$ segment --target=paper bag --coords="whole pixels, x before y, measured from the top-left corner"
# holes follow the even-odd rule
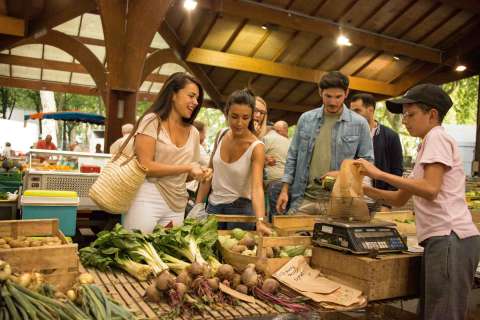
[[[364,199],[363,194],[362,182],[364,177],[360,172],[360,167],[353,164],[353,160],[346,159],[342,162],[339,174],[336,180],[331,194],[330,205],[327,214],[331,217],[346,220],[350,218],[357,221],[370,221],[370,216],[367,204]]]
[[[348,307],[355,305],[360,305],[365,301],[361,291],[349,287],[328,279],[321,275],[319,271],[311,268],[303,256],[297,256],[293,258],[279,270],[273,274],[275,278],[285,285],[318,303],[325,303],[329,305],[336,305]]]

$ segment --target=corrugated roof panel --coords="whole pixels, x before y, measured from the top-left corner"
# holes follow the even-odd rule
[[[73,57],[69,54],[62,50],[52,46],[46,45],[45,44],[44,59],[49,60],[53,60],[67,62],[71,62],[73,61]]]
[[[53,29],[67,34],[76,36],[77,34],[81,16],[79,16],[77,17],[59,25]]]
[[[0,64],[0,75],[3,76],[10,76],[10,65],[6,64]]]
[[[25,78],[31,79],[40,80],[40,76],[41,70],[40,68],[35,68],[19,66],[12,66],[12,77]]]
[[[184,72],[185,70],[183,67],[177,64],[171,63],[167,63],[163,64],[160,70],[160,74],[167,75],[169,75],[176,72]]]
[[[141,86],[139,90],[140,91],[148,92],[147,91],[149,90],[151,83],[150,81],[144,81]]]
[[[162,87],[164,85],[161,83],[157,83],[155,82],[150,90],[150,93],[158,93]]]
[[[150,46],[154,48],[162,49],[169,48],[168,44],[165,41],[160,35],[158,32],[156,32]]]
[[[42,45],[40,44],[31,44],[27,45],[24,45],[16,47],[11,49],[11,54],[14,55],[26,57],[37,58],[41,58],[42,56]]]
[[[84,14],[81,27],[80,36],[85,37],[99,39],[104,39],[103,30],[100,16],[95,14]]]
[[[105,47],[101,46],[93,45],[86,45],[95,55],[99,60],[99,61],[103,62],[103,61],[105,57]]]
[[[73,84],[78,84],[82,85],[93,86],[95,87],[96,85],[91,76],[88,74],[72,73],[72,77],[71,82]]]
[[[42,80],[49,81],[60,82],[67,83],[69,82],[70,72],[64,71],[60,71],[45,69],[43,69]]]

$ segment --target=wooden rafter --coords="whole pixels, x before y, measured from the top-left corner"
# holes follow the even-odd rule
[[[232,69],[278,77],[308,82],[317,83],[325,71],[303,68],[285,64],[275,63],[267,60],[259,59],[205,49],[198,48],[194,48],[186,59],[187,62]],[[350,85],[352,89],[358,90],[391,96],[397,94],[397,88],[393,85],[377,81],[356,77],[350,77]]]
[[[335,37],[339,32],[339,26],[336,22],[320,18],[307,15],[273,6],[251,1],[245,1],[223,0],[221,10],[233,16],[246,17],[253,20],[269,22],[296,30],[312,33],[326,37]],[[343,27],[343,31],[347,33],[352,43],[361,47],[366,47],[381,51],[404,55],[424,61],[435,63],[442,63],[442,52],[439,50],[411,42],[356,28]],[[201,0],[200,5],[211,10],[215,10],[219,8],[212,4],[212,0]]]
[[[35,58],[5,54],[0,54],[0,63],[29,67],[46,69],[86,74],[88,71],[80,64],[71,62],[67,62]],[[148,74],[145,80],[154,82],[158,82],[162,83],[166,80],[167,76],[166,75],[152,74]]]
[[[185,58],[185,47],[181,43],[176,33],[172,30],[167,21],[164,21],[160,27],[159,32],[164,39],[174,51],[179,60],[179,63],[185,67],[193,75],[198,78],[205,90],[208,94],[218,106],[222,105],[224,101],[221,95],[211,80],[202,69],[201,67],[193,63],[189,63]]]
[[[25,21],[22,19],[15,18],[7,16],[1,15],[0,16],[0,33],[2,34],[23,37],[25,34]]]
[[[474,12],[478,14],[480,14],[480,2],[477,0],[454,0],[456,1],[448,0],[437,0],[440,2],[450,6],[453,7],[468,11]]]

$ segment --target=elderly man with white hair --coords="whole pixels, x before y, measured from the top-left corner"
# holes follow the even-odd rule
[[[133,124],[128,123],[122,126],[122,134],[123,136],[114,142],[110,147],[110,154],[116,154],[120,149],[124,142],[132,131],[134,127]],[[128,143],[133,143],[133,138],[132,140]]]

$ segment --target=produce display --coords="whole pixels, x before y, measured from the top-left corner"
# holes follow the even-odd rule
[[[54,287],[44,282],[42,274],[36,273],[23,273],[19,275],[13,274],[9,264],[0,260],[0,300],[0,319],[51,319],[80,320],[99,319],[103,320],[112,319],[123,319],[128,320],[135,319],[134,315],[117,302],[107,295],[97,286],[93,282],[93,277],[87,273],[79,276],[77,284],[65,294],[56,291]]]
[[[257,256],[258,235],[246,231],[239,228],[235,228],[227,235],[220,235],[218,239],[222,247],[233,252],[249,256]],[[292,257],[300,255],[311,256],[312,250],[305,246],[299,245],[296,246],[272,247],[266,248],[266,257],[269,258],[288,257]],[[275,231],[271,236],[276,236]]]
[[[21,171],[22,170],[22,166],[18,161],[11,159],[5,159],[1,161],[1,164],[0,173],[7,173],[5,172],[12,173],[17,173]]]
[[[218,239],[217,221],[213,216],[203,221],[189,219],[185,220],[183,225],[171,228],[157,227],[152,234],[145,235],[138,231],[130,231],[117,224],[112,231],[103,231],[98,234],[98,238],[87,247],[80,250],[80,258],[84,266],[107,270],[111,268],[120,268],[141,281],[152,280],[144,295],[145,300],[154,303],[168,303],[171,307],[171,312],[168,317],[203,309],[207,305],[214,303],[236,304],[238,300],[247,300],[255,297],[283,307],[287,311],[304,311],[310,309],[303,303],[279,293],[279,284],[274,278],[265,278],[266,258],[258,260],[257,264],[250,264],[243,270],[235,270],[233,266],[220,263],[215,253],[215,246]],[[240,229],[236,229],[231,232],[236,236],[235,240],[253,249],[256,243],[252,234]],[[293,255],[294,248],[278,248],[288,253]],[[298,253],[305,253],[305,248],[295,248]]]
[[[49,237],[29,237],[21,236],[17,238],[7,237],[0,237],[0,250],[3,249],[17,248],[36,247],[56,245],[61,245],[62,243],[61,239],[55,236]]]
[[[480,209],[480,190],[471,190],[466,192],[466,200],[469,208],[472,209]]]

